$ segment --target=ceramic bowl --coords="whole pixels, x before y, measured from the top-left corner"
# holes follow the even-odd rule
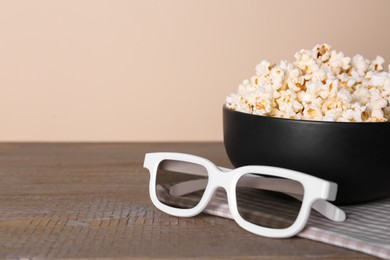
[[[230,110],[224,104],[223,109],[223,123],[224,145],[228,156],[233,166],[237,167],[247,165],[268,165],[297,170],[338,184],[338,193],[334,204],[343,205],[367,202],[390,196],[390,122],[376,123],[353,123],[297,120],[255,115]]]

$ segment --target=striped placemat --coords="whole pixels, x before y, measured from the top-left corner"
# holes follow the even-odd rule
[[[355,205],[345,206],[341,206],[347,215],[347,219],[343,222],[334,222],[325,218],[313,210],[306,227],[297,236],[361,252],[385,259],[390,259],[390,197],[373,202]],[[213,215],[232,219],[228,206],[225,192],[218,189],[216,195],[203,212]],[[181,198],[171,197],[166,199],[166,202],[180,206],[184,206],[193,204],[190,198]],[[253,204],[253,200],[247,195],[248,200],[244,203]]]

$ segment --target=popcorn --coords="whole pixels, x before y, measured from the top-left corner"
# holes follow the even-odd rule
[[[302,49],[296,53],[294,62],[282,60],[277,64],[264,60],[255,67],[255,74],[249,79],[245,80],[238,86],[237,93],[232,93],[226,97],[226,105],[229,109],[252,114],[292,119],[345,122],[390,122],[390,73],[384,71],[384,58],[378,55],[372,62],[359,54],[352,57],[345,56],[343,52],[333,50],[329,44],[318,44],[310,50]]]

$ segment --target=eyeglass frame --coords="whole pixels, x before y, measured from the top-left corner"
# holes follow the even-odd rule
[[[337,184],[323,179],[294,170],[273,166],[253,165],[243,166],[231,170],[219,167],[209,160],[205,158],[190,154],[171,152],[154,152],[152,153],[146,153],[143,166],[148,169],[150,174],[149,189],[150,198],[155,206],[160,210],[168,214],[180,217],[192,217],[201,213],[208,205],[218,188],[222,188],[226,190],[228,205],[229,209],[233,218],[237,224],[246,230],[255,234],[268,237],[279,238],[284,238],[293,236],[299,233],[305,226],[310,215],[311,208],[316,201],[331,201],[335,200],[337,193]],[[288,227],[279,229],[264,227],[252,223],[242,218],[238,210],[236,191],[237,184],[241,177],[247,174],[259,174],[263,176],[279,177],[298,182],[303,186],[304,193],[302,201],[301,207],[294,223]],[[171,206],[165,204],[158,199],[156,191],[157,183],[157,171],[160,163],[165,160],[169,160],[194,164],[202,166],[206,169],[208,178],[207,185],[200,200],[196,206],[192,208],[178,208]],[[333,210],[333,221],[345,221],[345,212],[330,203],[326,203],[324,210]]]

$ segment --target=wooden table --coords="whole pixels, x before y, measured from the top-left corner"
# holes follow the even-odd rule
[[[0,148],[0,259],[41,258],[51,259],[56,258],[119,258],[123,259],[134,258],[188,258],[282,259],[375,259],[367,255],[322,243],[296,237],[288,239],[271,239],[255,235],[242,229],[232,220],[204,214],[191,218],[178,218],[162,213],[151,204],[148,193],[149,174],[142,166],[145,153],[155,151],[171,151],[191,153],[205,157],[222,166],[231,167],[223,147],[223,143],[43,143],[1,143]]]

